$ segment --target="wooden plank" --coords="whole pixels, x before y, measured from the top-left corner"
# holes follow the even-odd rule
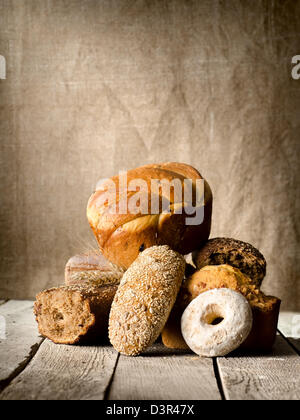
[[[11,300],[0,306],[0,389],[23,368],[30,359],[38,346],[41,343],[42,339],[39,335],[33,313],[33,301],[17,301]]]
[[[106,390],[109,385],[118,357],[118,353],[114,351],[112,347],[96,347],[74,346],[56,345],[48,340],[45,340],[36,355],[28,366],[0,395],[0,400],[9,400],[13,399],[22,400],[26,399],[33,400],[99,400],[104,399]]]
[[[221,398],[214,372],[213,362],[212,359],[203,359],[189,352],[179,351],[174,351],[166,348],[161,344],[156,344],[142,355],[137,357],[131,357],[121,356],[119,360],[112,385],[108,397],[111,400],[119,399],[130,400],[177,400],[194,399],[198,400],[207,399],[219,400]]]
[[[282,335],[284,335],[292,345],[296,348],[299,353],[300,351],[300,312],[281,312],[279,318],[278,328]]]
[[[300,399],[300,358],[284,338],[278,335],[273,351],[269,354],[264,356],[235,356],[223,358],[218,358],[217,362],[224,391],[225,397],[231,400],[295,400]]]
[[[289,338],[287,339],[288,343],[290,343],[298,353],[300,356],[300,339]]]
[[[279,317],[278,328],[282,334],[286,337],[296,338],[294,339],[300,338],[300,312],[281,312]]]

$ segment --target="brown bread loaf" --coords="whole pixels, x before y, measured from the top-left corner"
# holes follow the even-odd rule
[[[109,324],[109,337],[112,344],[116,350],[125,355],[137,355],[141,353],[157,339],[167,320],[174,303],[183,279],[185,267],[185,261],[183,257],[166,246],[154,246],[142,252],[136,260],[128,269],[124,275],[113,302],[110,315]]]
[[[199,249],[193,252],[192,257],[193,257],[193,261],[198,270],[209,265],[220,265],[227,264],[237,268],[249,277],[253,283],[260,287],[266,274],[266,261],[263,255],[253,246],[251,244],[230,238],[215,238],[209,240]]]
[[[252,309],[253,315],[253,326],[251,332],[246,341],[242,344],[241,348],[248,350],[259,351],[270,351],[275,341],[280,305],[281,301],[277,297],[267,296],[257,288],[250,278],[243,274],[240,270],[228,265],[222,265],[218,266],[207,266],[196,272],[186,281],[181,289],[176,302],[166,325],[162,333],[163,344],[170,348],[188,348],[182,337],[180,325],[181,317],[183,312],[190,302],[202,293],[209,290],[219,288],[228,288],[241,293],[248,301]]]
[[[199,204],[198,208],[204,209],[204,219],[202,223],[191,225],[186,224],[187,215],[184,211],[185,203],[181,193],[181,198],[177,200],[172,189],[170,199],[170,213],[161,213],[161,204],[166,201],[166,194],[161,189],[155,194],[152,181],[157,179],[162,186],[163,180],[170,182],[178,181],[182,190],[186,191],[185,180],[189,178],[192,182],[192,203],[194,204],[196,197],[196,182],[203,180],[199,172],[189,165],[178,163],[149,164],[126,172],[127,184],[124,188],[119,176],[112,177],[101,185],[97,191],[90,198],[87,208],[87,216],[91,227],[97,239],[100,249],[106,258],[121,267],[126,268],[138,257],[139,252],[154,245],[168,245],[176,251],[184,255],[199,247],[206,242],[210,234],[212,206],[212,193],[208,183],[204,180],[204,203]],[[125,214],[120,214],[121,203],[125,202],[125,208],[127,208],[136,191],[128,191],[129,183],[136,179],[144,181],[145,187],[139,191],[140,196],[145,199],[147,211],[134,213],[125,210]],[[159,214],[153,214],[151,207],[153,198],[158,198],[160,205]],[[116,187],[117,195],[109,187],[112,182]],[[180,210],[182,210],[182,214],[174,214]],[[117,208],[112,208],[115,203]]]
[[[92,284],[97,286],[119,284],[124,272],[125,271],[110,262],[102,255],[100,251],[91,252],[75,255],[69,259],[65,267],[65,285],[84,284]]]
[[[71,286],[63,286],[46,290],[38,294],[34,306],[34,311],[38,325],[40,334],[58,344],[70,344],[83,343],[87,344],[106,339],[108,338],[108,322],[109,314],[112,302],[117,289],[116,285],[97,287],[95,286],[77,285]]]

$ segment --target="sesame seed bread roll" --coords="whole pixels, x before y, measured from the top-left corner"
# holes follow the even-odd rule
[[[122,279],[111,308],[109,323],[109,337],[112,344],[116,350],[123,354],[133,356],[140,354],[149,346],[155,342],[162,330],[168,318],[177,296],[184,276],[185,266],[185,261],[182,255],[172,250],[167,246],[154,246],[147,249],[139,255],[135,262],[131,265],[124,275]]]
[[[110,308],[117,289],[116,285],[98,287],[90,285],[74,285],[72,286],[64,286],[48,289],[38,294],[34,306],[34,311],[40,334],[58,344],[75,344],[80,343],[89,344],[103,340],[108,339],[108,323]]]

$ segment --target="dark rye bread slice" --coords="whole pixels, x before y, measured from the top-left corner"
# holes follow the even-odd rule
[[[38,294],[34,306],[34,311],[38,325],[40,334],[58,344],[73,344],[80,343],[89,344],[98,341],[106,340],[108,336],[108,322],[111,305],[117,289],[117,285],[103,286],[98,286],[74,285],[72,286],[63,286],[49,289]]]
[[[192,256],[194,264],[195,264],[198,270],[209,265],[220,265],[227,264],[239,269],[240,271],[248,276],[256,286],[260,287],[266,274],[266,261],[264,257],[255,247],[248,243],[238,240],[230,238],[215,238],[209,240],[201,249],[194,251]]]
[[[111,263],[102,255],[100,251],[94,251],[92,252],[79,254],[75,255],[69,259],[65,267],[65,285],[84,284],[92,284],[98,286],[117,284],[119,284],[124,272],[124,270]]]

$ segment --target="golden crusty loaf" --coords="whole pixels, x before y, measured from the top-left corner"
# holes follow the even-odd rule
[[[180,322],[182,314],[190,302],[202,293],[212,289],[221,288],[228,288],[241,293],[248,301],[252,309],[253,315],[253,325],[251,333],[241,347],[248,350],[260,350],[267,351],[271,349],[275,341],[280,305],[280,301],[277,297],[267,296],[257,288],[256,284],[239,270],[229,265],[221,265],[217,266],[207,266],[196,272],[190,277],[185,282],[181,289],[169,319],[162,333],[162,339],[164,344],[170,348],[188,348],[181,334]]]
[[[40,334],[58,344],[92,343],[99,340],[104,340],[108,338],[108,324],[109,314],[112,302],[117,289],[116,285],[98,287],[90,285],[75,285],[71,286],[63,286],[49,289],[38,294],[34,306],[34,310],[39,329]]]
[[[87,208],[87,218],[96,237],[102,252],[110,261],[124,268],[128,268],[142,250],[155,245],[168,245],[173,249],[182,254],[186,254],[201,246],[209,237],[211,225],[212,201],[212,194],[208,183],[204,180],[204,204],[199,205],[204,212],[203,222],[195,225],[186,225],[186,213],[174,214],[185,207],[182,197],[178,200],[171,188],[170,205],[170,213],[161,213],[163,201],[165,205],[166,193],[160,188],[156,193],[151,188],[154,180],[158,180],[162,184],[164,180],[171,182],[177,179],[183,191],[186,179],[192,180],[192,200],[194,205],[196,197],[196,183],[203,179],[199,172],[189,165],[178,163],[163,163],[148,165],[130,170],[126,173],[127,185],[123,186],[121,176],[115,176],[104,182],[90,198]],[[146,210],[133,212],[126,209],[130,202],[137,192],[128,190],[128,184],[137,179],[144,181],[144,188],[139,189],[140,202],[146,202]],[[159,214],[153,214],[151,205],[155,198],[160,202]],[[113,193],[110,187],[112,183],[116,186],[117,195]],[[120,203],[125,203],[125,210],[120,208],[124,205]],[[124,214],[120,214],[122,210]]]
[[[248,243],[238,240],[230,238],[214,238],[209,240],[199,249],[193,252],[193,261],[198,270],[209,265],[220,265],[227,264],[237,268],[243,273],[250,277],[253,283],[260,287],[266,274],[266,261],[263,255],[255,247]]]
[[[157,339],[166,322],[175,301],[183,279],[185,267],[185,260],[181,255],[171,249],[167,246],[154,246],[142,252],[136,260],[129,268],[124,275],[113,302],[110,315],[109,324],[109,337],[112,344],[116,350],[123,354],[133,356],[141,353]]]
[[[77,254],[69,259],[65,267],[65,285],[84,284],[92,284],[97,286],[119,284],[124,272],[125,271],[110,262],[102,255],[100,251],[88,252],[90,253]]]

